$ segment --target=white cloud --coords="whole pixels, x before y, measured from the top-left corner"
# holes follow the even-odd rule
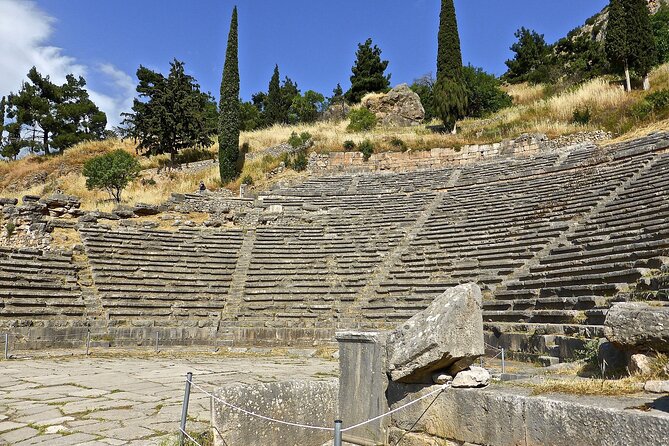
[[[120,114],[131,110],[135,93],[135,84],[132,77],[111,64],[106,63],[97,66],[96,71],[104,76],[105,81],[110,89],[116,93],[112,96],[108,95],[92,90],[89,90],[91,98],[107,115],[109,126],[118,125],[121,120]]]
[[[72,73],[78,76],[85,76],[91,72],[90,68],[80,63],[74,58],[65,54],[63,49],[48,45],[53,29],[54,19],[38,8],[31,0],[0,0],[0,96],[18,91],[30,68],[35,65],[39,72],[50,77],[53,82],[63,83],[66,75]],[[88,87],[92,100],[108,115],[109,127],[120,123],[120,112],[129,111],[134,93],[134,85],[131,77],[110,64],[102,64],[95,67],[95,72],[101,74],[109,87],[110,95]]]

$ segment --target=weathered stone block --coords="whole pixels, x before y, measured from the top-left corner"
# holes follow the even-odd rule
[[[221,400],[255,413],[281,420],[316,426],[328,427],[332,425],[336,417],[338,382],[330,379],[329,381],[297,381],[248,385],[233,385],[220,388],[213,393]],[[271,423],[261,419],[255,418],[233,409],[213,399],[212,404],[212,423],[214,430],[214,446],[231,445],[260,446],[274,445],[291,446],[319,445],[331,439],[332,433],[327,431],[307,430],[301,428]]]
[[[476,388],[485,387],[490,384],[491,376],[487,370],[481,367],[472,366],[467,370],[462,371],[457,374],[452,383],[453,388]]]
[[[386,342],[387,334],[370,332],[354,332],[337,332],[336,337],[339,344],[340,377],[339,384],[339,413],[344,423],[344,427],[356,424],[386,413],[388,409],[386,394],[388,379],[386,372]],[[351,431],[350,435],[375,443],[384,444],[386,440],[389,418],[385,418]]]
[[[669,307],[653,306],[643,303],[626,302],[615,304],[609,311],[605,321],[606,329],[605,334],[608,340],[627,350],[669,352]]]
[[[656,397],[635,397],[633,401],[612,397],[593,397],[586,399],[567,395],[529,396],[530,389],[503,389],[491,387],[487,389],[448,389],[434,398],[427,398],[392,415],[392,427],[437,438],[461,442],[497,446],[571,446],[618,445],[653,446],[666,443],[669,433],[669,419],[667,403]],[[435,389],[435,386],[424,387],[391,382],[388,392],[392,410]],[[632,402],[639,404],[647,402],[656,408],[648,412],[628,409]]]
[[[427,309],[417,314],[392,332],[388,339],[388,370],[393,381],[431,383],[431,376],[433,372],[446,369],[457,362],[461,369],[471,365],[476,359],[484,354],[482,311],[482,295],[478,285],[471,283],[451,288],[438,297]]]

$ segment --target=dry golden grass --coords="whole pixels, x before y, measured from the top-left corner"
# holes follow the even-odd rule
[[[37,175],[46,174],[48,180],[58,178],[73,172],[80,172],[85,162],[92,158],[118,149],[122,149],[134,154],[134,143],[128,140],[124,141],[113,139],[103,141],[83,143],[74,146],[64,151],[63,155],[46,157],[30,155],[20,160],[11,162],[0,162],[0,190],[6,191],[26,189],[26,180]]]
[[[616,396],[633,394],[638,393],[643,391],[643,384],[634,378],[624,378],[626,379],[614,380],[584,379],[547,379],[538,384],[523,385],[531,388],[534,395],[557,393],[594,396]]]
[[[546,91],[546,87],[543,85],[531,85],[528,83],[520,83],[522,84],[508,85],[504,85],[503,89],[512,97],[514,105],[525,105],[533,103],[544,98]]]
[[[52,240],[51,245],[52,247],[64,250],[72,250],[75,245],[82,244],[81,238],[79,232],[72,228],[55,228],[51,234]]]
[[[573,117],[574,110],[588,108],[595,113],[600,111],[619,108],[630,101],[631,95],[627,94],[622,88],[616,85],[612,85],[607,81],[603,79],[595,79],[582,85],[575,89],[539,102],[535,107],[539,109],[546,107],[546,113],[550,118],[555,120],[570,121]]]
[[[401,150],[394,140],[401,140],[409,150],[426,150],[434,148],[457,148],[467,144],[485,144],[516,137],[524,133],[543,133],[552,138],[578,132],[605,129],[619,134],[618,141],[639,137],[651,132],[669,129],[669,120],[653,122],[648,119],[639,122],[628,113],[647,93],[643,92],[626,93],[616,84],[604,79],[598,79],[546,99],[546,87],[523,84],[504,87],[514,98],[515,106],[503,110],[485,119],[466,119],[459,122],[460,131],[457,135],[433,132],[429,125],[406,128],[377,128],[369,132],[352,133],[347,131],[347,121],[337,123],[323,122],[291,126],[279,125],[257,131],[241,133],[241,143],[248,143],[252,153],[286,142],[292,133],[310,132],[314,141],[314,150],[321,153],[343,151],[343,143],[348,140],[358,144],[365,140],[373,141],[377,152]],[[15,162],[0,162],[0,196],[19,197],[26,194],[45,195],[59,189],[66,193],[81,197],[84,209],[111,210],[115,205],[104,191],[88,191],[80,171],[88,159],[120,148],[134,154],[135,146],[133,141],[108,140],[100,142],[81,144],[65,151],[62,156],[44,157],[31,156]],[[125,203],[161,203],[172,194],[195,191],[201,179],[210,188],[220,187],[217,167],[213,163],[212,167],[196,173],[176,171],[158,174],[153,171],[145,171],[144,180],[153,179],[155,185],[137,180],[125,191],[123,197]],[[278,177],[270,178],[266,173],[279,166],[279,160],[268,158],[247,164],[240,178],[224,186],[236,193],[244,177],[251,177],[255,190],[265,190],[277,181],[299,181],[307,175],[288,170]],[[651,72],[651,91],[669,88],[669,63]],[[582,125],[573,122],[574,110],[588,108],[592,116],[590,124]],[[158,168],[167,155],[148,158],[139,157],[143,169]],[[216,143],[207,150],[217,153],[218,147]]]

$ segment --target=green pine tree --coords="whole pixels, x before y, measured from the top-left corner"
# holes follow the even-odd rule
[[[107,120],[106,115],[92,102],[86,89],[86,81],[81,77],[77,78],[71,74],[66,76],[66,82],[62,85],[53,84],[48,76],[42,76],[33,66],[27,75],[29,82],[24,82],[19,93],[10,94],[6,102],[7,116],[14,121],[6,127],[12,147],[11,153],[28,146],[33,152],[43,152],[49,156],[53,147],[61,153],[65,149],[81,141],[103,139]]]
[[[384,92],[389,88],[391,75],[385,75],[385,71],[388,67],[389,61],[381,59],[382,50],[377,46],[372,44],[372,39],[368,38],[364,44],[359,44],[356,54],[356,61],[352,68],[351,87],[345,96],[349,103],[358,103],[367,93]]]
[[[132,107],[133,113],[125,114],[125,124],[129,124],[128,135],[138,141],[137,149],[148,155],[170,154],[171,162],[175,164],[178,151],[188,148],[208,147],[212,145],[212,137],[216,131],[211,124],[211,109],[215,106],[210,95],[201,92],[194,78],[186,74],[184,64],[176,59],[171,63],[170,74],[166,77],[142,66],[136,71],[139,82],[136,89],[142,99],[135,99]]]
[[[266,124],[269,126],[275,124],[284,122],[283,109],[283,98],[281,88],[279,66],[275,65],[274,71],[270,81],[267,95],[265,97],[265,109],[264,111]]]
[[[238,17],[237,6],[233,10],[230,26],[226,56],[221,85],[220,98],[219,143],[219,164],[221,181],[226,182],[237,176],[237,160],[239,156],[239,143],[241,123],[240,84],[238,57]]]
[[[465,116],[468,100],[468,93],[463,79],[460,41],[454,4],[452,0],[442,0],[440,19],[440,27],[438,37],[437,72],[437,79],[434,89],[435,110],[446,128],[455,130],[457,121]]]

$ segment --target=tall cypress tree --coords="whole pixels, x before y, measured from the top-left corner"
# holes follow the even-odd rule
[[[440,19],[440,27],[438,36],[437,73],[437,81],[434,88],[435,109],[447,129],[451,128],[455,131],[456,121],[464,117],[468,101],[468,96],[462,73],[462,59],[459,35],[456,16],[453,0],[442,0]]]
[[[6,98],[3,96],[0,100],[0,144],[2,143],[2,139],[4,130],[5,112],[6,104]]]
[[[238,57],[238,14],[236,5],[233,10],[230,26],[225,62],[222,79],[220,93],[219,142],[219,165],[221,181],[225,182],[237,177],[237,161],[239,154],[239,144],[241,123],[240,84]]]
[[[280,74],[278,65],[275,65],[273,74],[269,84],[268,93],[266,97],[265,110],[265,114],[266,124],[270,126],[279,123],[283,122],[283,99],[280,81]]]
[[[624,3],[627,9],[628,35],[631,54],[633,55],[630,62],[631,67],[636,74],[644,78],[644,89],[649,89],[648,75],[657,61],[657,55],[655,41],[651,24],[650,13],[647,0],[629,0]]]
[[[609,18],[605,42],[605,50],[610,63],[615,68],[624,72],[627,91],[631,90],[630,70],[634,70],[639,75],[645,78],[644,87],[647,87],[647,76],[656,60],[656,50],[650,22],[649,12],[646,0],[611,0],[609,7]]]
[[[626,11],[624,5],[624,0],[610,0],[609,13],[607,29],[605,41],[605,51],[610,62],[613,67],[624,70],[626,81],[626,87],[629,92],[631,89],[631,84],[629,70],[629,57],[630,53],[626,15]]]

